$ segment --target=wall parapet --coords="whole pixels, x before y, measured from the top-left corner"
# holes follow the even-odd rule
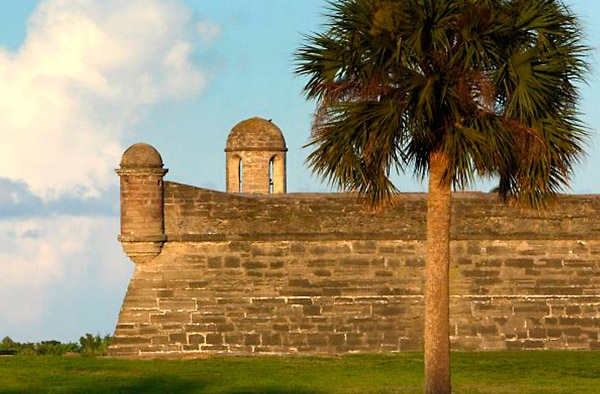
[[[332,239],[390,239],[425,240],[426,195],[416,193],[400,194],[395,206],[380,212],[369,211],[358,199],[356,195],[348,193],[292,193],[276,195],[252,195],[224,193],[171,182],[165,182],[165,232],[168,239],[195,241],[223,240],[232,237],[239,240]],[[582,196],[559,196],[551,209],[541,212],[531,210],[508,207],[493,194],[481,193],[453,193],[451,239],[456,240],[499,239],[527,240],[558,239],[600,239],[600,197],[592,195]]]

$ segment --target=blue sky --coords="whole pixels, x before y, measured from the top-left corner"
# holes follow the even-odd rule
[[[0,337],[7,335],[22,341],[49,339],[74,340],[84,332],[111,333],[134,265],[123,254],[116,239],[118,231],[118,178],[113,172],[125,147],[142,140],[156,146],[169,169],[168,180],[223,190],[225,185],[224,148],[227,133],[237,122],[253,116],[270,118],[283,130],[288,146],[288,191],[324,191],[328,188],[312,175],[303,162],[308,152],[300,147],[307,142],[314,104],[305,101],[301,91],[304,80],[293,75],[293,52],[302,42],[302,34],[319,30],[325,0],[233,0],[211,1],[189,0],[0,0],[0,117],[0,236]],[[581,109],[585,121],[594,133],[600,123],[600,85],[597,49],[600,38],[600,2],[589,0],[566,1],[582,19],[588,44],[594,49],[589,86],[583,87]],[[576,171],[572,193],[600,193],[599,137],[595,133],[585,161]],[[405,191],[421,191],[423,187],[408,174],[397,177],[399,187]],[[474,188],[487,191],[491,184],[483,182]]]

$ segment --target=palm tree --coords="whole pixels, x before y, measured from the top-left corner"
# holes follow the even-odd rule
[[[306,36],[304,45],[296,52],[297,74],[309,77],[305,90],[306,98],[317,100],[317,106],[308,161],[314,171],[342,189],[357,191],[374,208],[393,204],[398,191],[390,179],[392,172],[404,172],[411,167],[418,178],[430,177],[427,201],[427,243],[424,332],[426,393],[450,393],[449,342],[449,248],[451,189],[464,189],[478,176],[500,181],[497,190],[502,200],[539,208],[568,185],[574,164],[580,159],[587,134],[576,109],[579,83],[587,70],[586,47],[581,44],[581,31],[576,18],[561,0],[342,0],[329,3],[325,32]]]
[[[104,356],[107,354],[111,339],[110,335],[106,335],[102,337],[98,334],[95,336],[89,333],[86,333],[85,336],[80,337],[79,341],[81,354],[85,356]]]

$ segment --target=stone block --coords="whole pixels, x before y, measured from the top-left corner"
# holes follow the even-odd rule
[[[354,253],[358,253],[373,254],[376,252],[377,248],[377,243],[374,241],[354,241],[356,242],[352,242],[352,250]]]
[[[305,316],[311,316],[320,315],[321,313],[321,307],[318,305],[304,305],[303,308],[303,312]]]
[[[346,344],[345,338],[345,334],[341,334],[337,333],[339,334],[329,334],[329,336],[328,340],[330,345],[333,346],[342,346]]]
[[[582,331],[581,327],[569,327],[563,329],[563,334],[567,337],[577,337],[581,336],[582,332]]]
[[[369,258],[353,256],[351,257],[346,257],[342,258],[339,262],[341,266],[358,267],[367,267],[371,265],[371,259]]]
[[[168,336],[169,340],[169,343],[174,343],[187,344],[187,337],[185,333],[173,333]]]
[[[276,262],[272,262],[269,264],[269,268],[274,269],[280,269],[284,268],[284,261],[274,261]]]
[[[189,344],[194,345],[200,345],[206,343],[206,338],[204,335],[198,334],[189,334]]]
[[[136,336],[132,336],[122,337],[116,336],[111,339],[111,346],[136,345],[151,345],[151,338],[145,337]]]
[[[261,344],[261,338],[260,334],[244,334],[244,345],[251,346],[257,346]]]
[[[284,346],[290,346],[295,347],[306,346],[307,344],[307,334],[290,332],[283,338],[283,342]]]
[[[364,334],[351,332],[346,334],[346,344],[349,346],[353,347],[360,346],[364,346],[366,341],[365,342],[365,338]]]
[[[506,341],[506,348],[509,350],[520,350],[524,348],[524,344],[523,341],[517,340],[513,340],[515,341]]]
[[[208,268],[213,269],[217,269],[222,268],[222,263],[223,265],[222,258],[220,257],[210,257],[208,260]]]
[[[314,271],[313,270],[313,274],[316,276],[321,277],[330,277],[332,276],[332,272],[331,270],[323,269],[318,269]]]
[[[567,306],[566,307],[566,313],[569,315],[576,315],[581,313],[582,311],[581,306],[577,305],[569,305]]]
[[[523,349],[543,349],[544,347],[544,341],[540,340],[525,340],[523,343]]]
[[[124,299],[123,308],[127,309],[131,308],[132,309],[157,309],[157,302],[156,298],[144,297],[130,297],[125,300]]]
[[[261,269],[266,268],[268,267],[266,263],[261,262],[257,261],[249,261],[242,264],[243,268],[248,269],[246,270]]]
[[[158,345],[168,345],[170,342],[169,335],[158,335],[160,336],[155,336],[151,338],[151,344],[155,346]]]
[[[152,314],[150,317],[150,321],[153,323],[159,323],[163,324],[168,323],[191,323],[191,316],[189,312],[167,312],[160,314]]]
[[[238,256],[234,256],[230,255],[231,256],[226,256],[224,259],[224,267],[229,268],[236,268],[240,267],[241,264],[240,259]]]
[[[533,268],[534,266],[534,259],[520,258],[518,259],[506,259],[505,262],[505,266],[509,267],[524,268]]]
[[[425,267],[425,259],[423,258],[408,258],[406,259],[405,260],[405,265],[408,267]]]
[[[205,339],[206,344],[211,345],[219,345],[223,344],[223,334],[219,333],[210,333],[206,334]]]
[[[162,311],[192,311],[196,310],[197,305],[195,300],[190,298],[173,298],[169,299],[159,299],[158,301],[159,309]]]
[[[533,339],[543,339],[549,336],[546,329],[540,328],[533,328],[529,330],[529,337]]]
[[[228,243],[229,249],[229,250],[233,252],[249,252],[251,249],[251,243],[246,241],[232,241]]]
[[[122,310],[119,316],[119,321],[123,322],[127,322],[131,324],[145,324],[150,323],[150,311],[146,310],[130,310],[124,309],[126,310]]]
[[[108,353],[110,357],[132,357],[139,356],[140,352],[139,347],[135,346],[118,346],[110,345]]]
[[[498,334],[498,329],[496,325],[481,325],[477,328],[477,332],[483,336],[497,336]]]
[[[267,346],[281,346],[282,344],[282,337],[280,333],[264,333],[260,336],[262,336],[262,345]]]
[[[316,334],[312,333],[307,335],[307,339],[308,343],[309,346],[324,347],[328,346],[328,335],[324,334]]]

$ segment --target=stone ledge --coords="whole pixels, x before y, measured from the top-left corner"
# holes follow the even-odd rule
[[[119,168],[114,171],[120,176],[142,176],[140,177],[149,176],[164,176],[168,171],[168,169],[160,168]]]
[[[389,233],[382,232],[378,233],[243,233],[231,234],[227,233],[213,234],[188,234],[170,233],[166,234],[166,242],[209,242],[232,241],[324,241],[341,240],[345,241],[364,240],[416,241],[426,241],[425,234],[416,234],[406,235],[406,233]],[[591,236],[581,237],[581,234],[573,234],[569,233],[561,234],[552,234],[552,238],[544,234],[535,234],[529,233],[525,234],[513,233],[502,236],[485,234],[479,235],[475,234],[471,235],[455,236],[451,236],[451,241],[471,241],[475,240],[490,241],[501,239],[504,241],[551,241],[555,240],[574,241],[593,241],[600,240],[600,233]]]
[[[135,235],[120,234],[117,239],[121,242],[131,243],[142,242],[166,242],[167,238],[165,234],[147,235],[145,236]]]

